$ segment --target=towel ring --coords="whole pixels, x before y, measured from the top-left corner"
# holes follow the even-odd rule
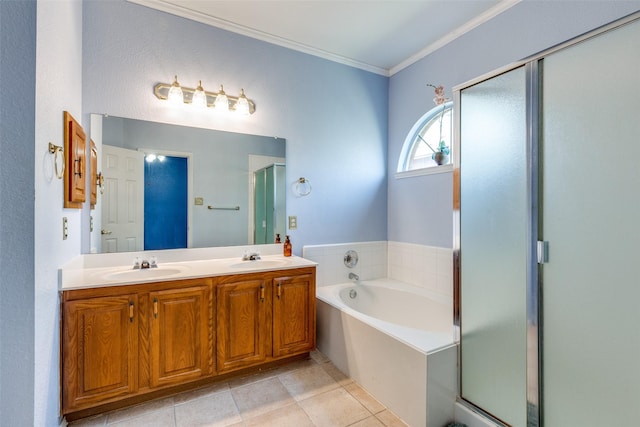
[[[55,145],[49,142],[48,150],[50,154],[53,154],[53,159],[56,177],[61,180],[64,176],[65,167],[65,163],[64,152],[63,147]],[[61,166],[59,166],[58,158],[62,159],[61,160]],[[57,156],[59,152],[60,156]]]
[[[294,192],[297,196],[302,197],[306,196],[311,193],[312,189],[311,185],[308,179],[304,178],[305,177],[300,177],[295,183],[294,181],[293,190]]]

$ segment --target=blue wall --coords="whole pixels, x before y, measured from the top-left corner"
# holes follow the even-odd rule
[[[444,84],[447,89],[640,9],[639,1],[524,1],[389,79],[185,20],[122,1],[52,2],[34,1],[0,1],[0,103],[0,331],[0,409],[3,425],[57,425],[59,405],[57,268],[83,248],[89,248],[89,235],[81,244],[79,215],[61,207],[62,183],[48,180],[42,170],[48,141],[62,141],[61,111],[68,109],[78,116],[78,98],[82,97],[83,127],[89,129],[89,112],[287,138],[288,182],[303,175],[312,181],[314,192],[306,198],[289,197],[288,213],[298,215],[300,229],[291,235],[297,254],[303,244],[386,239],[443,246],[451,246],[451,175],[446,174],[395,181],[393,175],[403,140],[414,122],[432,106],[432,93],[425,83]],[[193,86],[200,78],[210,88],[222,82],[231,94],[243,87],[257,105],[257,113],[248,119],[224,120],[170,110],[152,96],[152,86],[159,81],[168,82],[176,72],[185,85]],[[71,235],[67,241],[60,241],[60,216],[69,216]],[[76,71],[78,58],[82,56],[82,73]],[[77,30],[81,8],[83,32]],[[386,167],[390,174],[387,199]],[[34,190],[37,197],[34,221]]]
[[[524,0],[491,20],[467,33],[391,77],[389,94],[388,199],[388,240],[447,247],[452,247],[453,233],[452,197],[452,173],[423,176],[396,180],[394,176],[403,141],[415,122],[427,111],[433,107],[433,89],[426,87],[427,83],[445,85],[447,97],[452,97],[452,88],[470,80],[554,46],[640,9],[640,1],[538,1]]]
[[[386,178],[388,78],[252,39],[123,1],[85,2],[83,6],[83,113],[106,113],[117,116],[269,136],[286,137],[287,181],[291,185],[298,177],[306,177],[312,183],[313,191],[308,197],[298,198],[290,191],[287,196],[287,214],[298,216],[298,229],[290,232],[295,254],[300,254],[302,245],[387,239],[387,185]],[[256,102],[257,112],[248,118],[223,119],[208,113],[172,109],[153,96],[152,87],[159,82],[170,82],[175,73],[182,85],[194,87],[201,78],[205,89],[215,90],[221,82],[229,94],[236,94],[244,87],[247,96]]]
[[[0,230],[0,424],[18,426],[34,425],[34,361],[35,357],[34,338],[34,194],[36,43],[36,3],[32,1],[0,1]]]

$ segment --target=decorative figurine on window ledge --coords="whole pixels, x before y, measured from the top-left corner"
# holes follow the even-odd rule
[[[442,138],[442,124],[443,118],[446,108],[445,104],[448,100],[444,94],[444,87],[441,85],[437,86],[430,84],[426,85],[434,88],[435,96],[433,100],[436,105],[442,105],[442,110],[439,121],[440,131],[439,143],[436,150],[425,141],[428,147],[433,151],[432,158],[438,166],[446,163],[450,150],[446,145],[445,141]]]

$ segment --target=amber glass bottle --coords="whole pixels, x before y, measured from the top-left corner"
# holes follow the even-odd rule
[[[283,253],[285,257],[288,257],[292,255],[292,245],[290,240],[289,235],[287,235],[283,247]]]

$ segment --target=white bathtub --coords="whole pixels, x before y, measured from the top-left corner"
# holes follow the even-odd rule
[[[317,347],[343,372],[360,384],[382,403],[411,426],[430,426],[439,427],[452,420],[456,391],[456,350],[453,337],[452,304],[446,298],[419,288],[389,279],[378,279],[357,284],[351,283],[317,287]]]

